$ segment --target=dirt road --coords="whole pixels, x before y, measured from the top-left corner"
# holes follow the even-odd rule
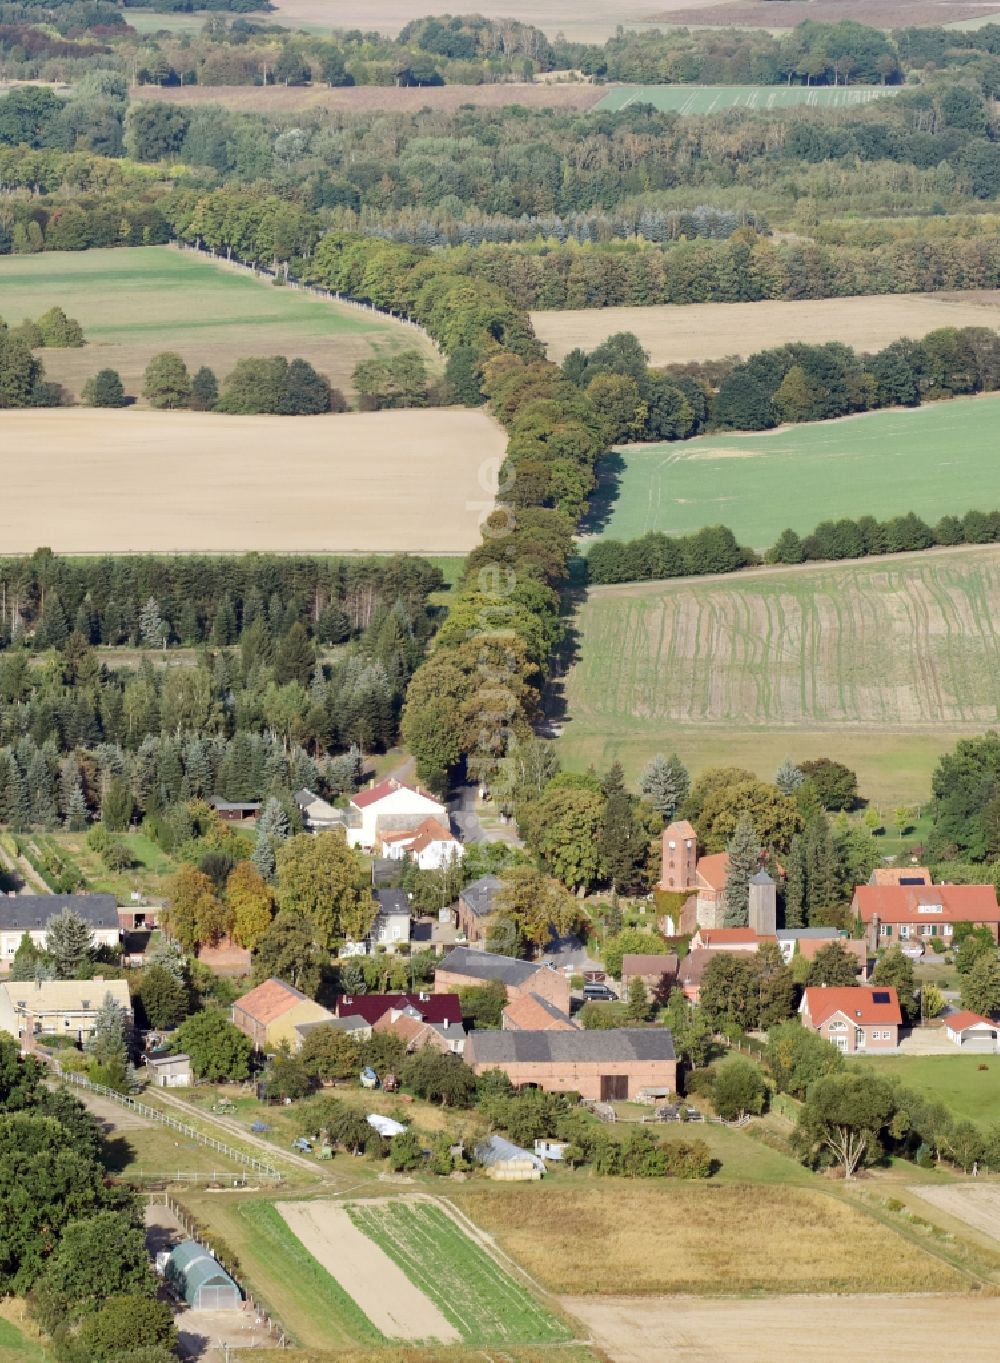
[[[637,1298],[563,1298],[562,1306],[590,1329],[594,1341],[616,1363],[785,1363],[840,1363],[877,1357],[879,1363],[909,1363],[923,1359],[972,1363],[995,1363],[1000,1325],[1000,1299],[950,1296],[879,1296],[806,1296],[763,1299]]]
[[[434,1303],[420,1291],[379,1247],[355,1227],[344,1207],[328,1201],[276,1203],[276,1208],[303,1245],[349,1294],[368,1319],[388,1337],[413,1340],[436,1339],[442,1342],[457,1342],[461,1337]]]

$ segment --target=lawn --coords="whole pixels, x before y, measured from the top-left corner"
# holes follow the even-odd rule
[[[807,534],[822,520],[865,515],[886,518],[912,511],[934,523],[944,514],[1000,508],[1000,463],[995,459],[1000,396],[933,403],[913,410],[885,410],[823,423],[808,423],[757,435],[719,434],[684,442],[623,448],[604,462],[599,500],[600,538],[631,539],[652,530],[685,535],[708,525],[726,524],[741,542],[761,552],[772,545],[785,527]]]
[[[865,1057],[855,1062],[876,1074],[898,1079],[907,1087],[943,1102],[957,1119],[970,1121],[985,1127],[1000,1122],[1000,1057],[963,1055],[957,1053],[952,1056],[907,1056]]]
[[[24,1303],[7,1300],[3,1305],[4,1315],[0,1315],[0,1363],[45,1363],[50,1358],[50,1354],[37,1340],[23,1330],[8,1317],[16,1311],[22,1313],[24,1309]]]
[[[771,86],[623,85],[613,88],[595,107],[600,112],[617,111],[636,104],[652,104],[657,110],[687,114],[706,115],[734,108],[765,110],[795,107],[834,108],[852,107],[897,94],[898,88],[866,86],[841,87]]]
[[[443,1209],[429,1204],[396,1201],[349,1205],[348,1210],[353,1223],[403,1269],[409,1279],[431,1299],[468,1344],[485,1347],[556,1342],[570,1338],[566,1327],[527,1292],[523,1284],[514,1280],[491,1255],[467,1236]]]
[[[782,760],[834,756],[859,771],[861,795],[878,801],[884,814],[901,801],[914,805],[928,798],[930,774],[939,755],[964,734],[977,733],[1000,721],[1000,645],[992,624],[1000,610],[1000,556],[993,547],[794,569],[764,569],[723,578],[638,584],[590,590],[574,618],[578,653],[563,683],[566,714],[560,746],[565,766],[577,770],[619,759],[632,779],[655,752],[676,750],[694,773],[721,762],[748,767],[769,780]]]
[[[158,897],[165,893],[166,881],[177,870],[177,863],[143,832],[131,831],[123,835],[133,858],[134,866],[122,872],[109,871],[95,852],[87,844],[85,832],[60,832],[47,835],[32,835],[32,841],[44,848],[50,844],[75,864],[85,878],[89,892],[112,893],[122,902],[127,902],[133,890],[147,897]]]
[[[268,1200],[214,1197],[210,1195],[185,1195],[182,1203],[221,1240],[239,1261],[241,1276],[256,1297],[289,1330],[295,1341],[306,1348],[335,1349],[357,1346],[374,1347],[385,1340],[335,1280],[304,1247]]]
[[[221,380],[238,358],[279,354],[308,359],[338,387],[347,391],[355,364],[378,353],[418,347],[432,364],[437,354],[418,331],[359,309],[316,299],[298,290],[280,287],[195,253],[161,246],[0,257],[0,315],[9,325],[57,305],[82,324],[87,344],[79,349],[44,351],[45,373],[78,396],[86,379],[105,366],[119,370],[128,395],[139,397],[145,365],[155,353],[168,349],[180,353],[191,371],[205,364],[213,368]]]
[[[468,1190],[453,1195],[455,1201],[531,1274],[552,1291],[588,1295],[702,1294],[715,1296],[752,1293],[941,1291],[961,1285],[958,1275],[845,1201],[813,1189],[743,1184],[726,1185],[655,1181],[588,1180],[582,1175],[579,1182]]]

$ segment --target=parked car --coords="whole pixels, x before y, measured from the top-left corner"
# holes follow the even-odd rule
[[[595,983],[585,983],[583,989],[583,996],[586,1001],[617,1001],[618,995],[606,984],[593,982]]]
[[[313,1149],[311,1142],[306,1137],[299,1137],[292,1141],[291,1148],[304,1153],[312,1153]]]

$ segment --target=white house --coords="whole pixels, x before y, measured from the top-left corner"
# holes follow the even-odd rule
[[[409,942],[411,934],[411,909],[407,896],[401,889],[377,889],[375,896],[379,906],[377,915],[372,925],[369,936],[372,950],[379,946],[384,946],[391,950],[395,947]]]
[[[347,834],[349,846],[371,850],[380,845],[382,833],[415,829],[428,818],[439,820],[447,827],[447,811],[444,805],[426,793],[391,777],[351,797]]]
[[[388,859],[401,860],[408,855],[421,870],[439,870],[462,858],[464,851],[463,845],[446,826],[435,818],[427,818],[414,830],[391,831],[382,834],[382,856]]]
[[[47,945],[47,925],[50,919],[57,916],[67,907],[83,919],[91,931],[95,946],[118,946],[121,937],[116,897],[109,894],[65,894],[61,895],[30,895],[0,896],[0,961],[5,969],[10,965],[25,932],[37,947],[45,949]]]
[[[998,1033],[998,1024],[983,1016],[969,1011],[959,1011],[944,1017],[944,1025],[948,1039],[961,1050],[973,1053],[995,1053],[997,1049]]]
[[[85,1042],[93,1032],[99,1009],[109,994],[131,1023],[132,1012],[129,986],[125,980],[96,977],[88,980],[53,980],[7,981],[0,984],[0,1029],[19,1040],[23,1050],[30,1049],[40,1035],[58,1035],[70,1038],[75,1042]]]

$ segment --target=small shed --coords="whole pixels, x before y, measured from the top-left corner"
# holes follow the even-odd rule
[[[186,1054],[149,1054],[146,1059],[146,1065],[149,1071],[151,1086],[156,1087],[186,1087],[192,1085],[193,1079],[190,1057]]]
[[[164,1278],[193,1310],[239,1310],[243,1304],[239,1288],[217,1261],[203,1246],[192,1240],[186,1240],[179,1243],[169,1254],[164,1269]]]
[[[544,1161],[538,1156],[497,1135],[491,1135],[475,1146],[475,1157],[486,1170],[487,1177],[500,1181],[539,1181],[545,1171]]]
[[[997,1051],[998,1025],[987,1018],[969,1011],[959,1011],[944,1018],[944,1026],[949,1040],[962,1050],[971,1053],[991,1054]]]

